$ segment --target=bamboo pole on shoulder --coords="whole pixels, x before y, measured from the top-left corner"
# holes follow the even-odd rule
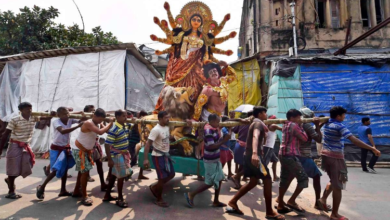
[[[233,127],[241,125],[246,125],[252,123],[250,122],[252,121],[248,120],[246,122],[242,121],[233,121],[221,122],[220,125],[222,127]],[[127,123],[139,124],[143,123],[146,124],[150,124],[154,125],[158,123],[158,120],[152,120],[132,119],[127,119]],[[264,123],[268,125],[271,124],[283,124],[288,119],[268,119],[270,120],[265,120]],[[186,127],[188,123],[181,121],[170,121],[168,126],[179,127]],[[58,117],[56,116],[51,116],[50,113],[44,112],[34,112],[33,111],[32,116],[39,117]],[[83,119],[84,115],[83,117],[81,114],[70,114],[70,118],[79,119]],[[205,124],[204,122],[192,122],[192,127],[199,127]],[[304,123],[310,123],[314,121],[314,119],[312,118],[306,118],[302,119],[303,124]],[[329,117],[323,117],[319,119],[321,123],[327,122],[329,119]],[[84,113],[84,114],[87,119],[91,119],[93,115],[93,113]],[[107,117],[115,117],[111,114],[107,114]],[[108,121],[108,118],[106,118],[106,121]]]

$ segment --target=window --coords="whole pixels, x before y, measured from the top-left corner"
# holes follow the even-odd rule
[[[249,53],[250,49],[249,43],[246,44],[245,57],[249,57]]]
[[[327,0],[316,0],[317,19],[317,24],[319,28],[339,28],[340,26],[340,1],[338,0],[329,0],[330,14],[330,20],[331,22],[330,27],[327,27],[327,14],[328,14],[327,10],[327,6],[326,4]]]
[[[317,19],[316,17],[318,27],[321,28],[325,28],[326,26],[326,21],[325,8],[326,10],[325,2],[320,0],[316,1],[316,9],[318,14],[317,15]]]
[[[383,3],[384,3],[383,0],[360,0],[361,11],[361,15],[362,19],[363,27],[372,27],[376,24],[371,21],[374,18],[376,22],[377,25],[378,24],[384,20]],[[371,8],[371,1],[374,1],[375,3],[375,8]],[[374,14],[375,12],[375,16],[373,16],[371,16],[373,12]]]
[[[383,10],[382,4],[383,6],[383,1],[381,0],[375,0],[375,9],[377,24],[381,23],[383,20],[383,13],[382,8]]]
[[[278,8],[276,9],[275,10],[275,15],[279,15],[280,14],[280,10],[282,9]]]
[[[369,1],[367,0],[360,0],[361,11],[361,15],[362,19],[363,27],[368,27],[370,26],[369,9]]]
[[[278,26],[279,26],[279,23],[277,19],[275,25]]]
[[[339,28],[340,26],[340,21],[339,6],[340,8],[339,1],[337,0],[331,0],[331,16],[332,28]]]

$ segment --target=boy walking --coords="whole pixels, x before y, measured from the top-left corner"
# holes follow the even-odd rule
[[[108,135],[105,144],[105,149],[107,153],[108,165],[112,170],[111,176],[109,178],[109,184],[105,195],[103,200],[104,202],[108,201],[117,200],[116,205],[122,208],[128,207],[128,203],[124,200],[122,191],[123,189],[124,179],[131,176],[133,172],[130,166],[130,161],[131,157],[128,148],[129,140],[128,142],[129,128],[126,123],[127,117],[127,112],[124,110],[117,110],[115,113],[116,122],[108,132]],[[118,198],[112,197],[111,194],[111,190],[114,185],[116,178],[118,182],[117,186],[118,192]]]
[[[47,120],[52,117],[35,117],[31,116],[32,110],[32,106],[29,102],[24,102],[18,105],[18,108],[21,114],[11,119],[11,120],[8,124],[6,129],[2,136],[0,144],[0,157],[1,159],[2,150],[4,146],[9,135],[10,135],[10,141],[6,156],[6,173],[8,177],[5,180],[8,186],[9,191],[6,198],[13,199],[18,199],[22,197],[21,195],[15,193],[15,180],[18,176],[22,176],[24,178],[32,174],[32,168],[35,163],[35,156],[32,151],[30,145],[32,138],[34,129],[36,122],[43,120]]]
[[[220,120],[219,116],[215,114],[210,114],[208,118],[209,124],[205,124],[204,135],[204,154],[205,180],[200,187],[196,190],[192,192],[184,194],[188,205],[191,209],[194,205],[193,201],[196,195],[214,186],[215,190],[215,196],[213,204],[213,207],[224,207],[227,205],[219,201],[219,195],[221,187],[222,182],[225,178],[220,160],[220,147],[225,143],[231,138],[231,130],[228,131],[228,134],[224,135],[222,139],[220,140],[219,126]]]
[[[144,169],[148,169],[150,168],[149,164],[148,153],[151,146],[153,146],[152,159],[157,172],[158,180],[156,184],[149,186],[150,190],[156,199],[155,204],[161,207],[165,208],[169,206],[162,198],[162,194],[164,185],[169,181],[174,178],[175,174],[174,168],[169,153],[170,146],[169,143],[170,136],[169,125],[169,121],[170,115],[165,111],[160,111],[158,114],[158,118],[159,122],[151,131],[144,149]]]
[[[82,197],[81,203],[86,206],[91,206],[93,202],[92,199],[87,197],[86,189],[89,175],[89,171],[93,168],[94,162],[92,158],[93,151],[93,147],[95,146],[97,135],[101,135],[105,133],[110,129],[113,124],[112,119],[108,120],[111,122],[108,125],[102,128],[99,128],[98,125],[102,123],[106,117],[106,114],[104,110],[99,107],[94,113],[93,118],[87,121],[85,121],[81,127],[80,132],[75,142],[78,149],[72,151],[73,155],[76,162],[76,171],[79,171],[74,191],[72,197]],[[81,187],[81,193],[80,190],[80,185]]]
[[[54,137],[50,149],[50,167],[52,171],[49,174],[43,184],[38,186],[36,194],[37,198],[43,200],[45,195],[44,193],[46,185],[56,176],[61,179],[61,188],[59,196],[60,197],[73,195],[67,191],[66,188],[67,175],[68,169],[72,168],[76,164],[71,154],[70,141],[70,133],[78,128],[82,126],[83,123],[76,119],[69,119],[69,112],[67,108],[63,107],[59,107],[57,110],[57,116],[60,118],[53,120],[54,132]],[[76,123],[79,123],[78,126],[73,127],[71,126]]]

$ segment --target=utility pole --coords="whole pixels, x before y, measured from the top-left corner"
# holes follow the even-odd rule
[[[294,1],[291,3],[290,4],[292,16],[293,35],[294,45],[294,51],[295,57],[298,57],[297,42],[296,30],[295,17],[295,1]]]

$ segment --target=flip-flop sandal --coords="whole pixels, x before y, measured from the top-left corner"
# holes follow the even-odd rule
[[[149,188],[154,197],[157,198],[157,197],[155,193],[152,189],[152,185],[150,185]]]
[[[193,201],[191,201],[188,195],[188,193],[184,193],[185,199],[186,197],[187,205],[191,208],[195,207],[194,206]]]
[[[36,197],[41,200],[43,200],[45,196],[44,192],[43,192],[39,190],[41,186],[42,185],[38,185],[36,188]]]
[[[6,194],[5,198],[10,199],[19,199],[23,197],[19,194],[13,193],[11,193],[7,195]]]
[[[264,217],[267,219],[271,219],[272,220],[272,219],[277,220],[285,220],[285,217],[282,215],[280,214],[276,216],[268,216]]]
[[[322,203],[320,199],[317,200],[317,204],[316,208],[320,210],[324,211],[328,213],[329,211],[328,206],[327,205]]]
[[[106,202],[114,201],[118,200],[118,197],[117,197],[113,196],[115,197],[111,197],[108,199],[104,199],[101,201]]]
[[[122,208],[127,208],[128,207],[128,203],[124,201],[116,201],[116,205]]]
[[[278,209],[278,206],[275,205],[274,207],[277,211],[279,214],[286,214],[292,212],[292,210],[290,208],[286,207],[285,207],[282,209]]]
[[[81,203],[85,206],[92,206],[93,201],[92,200],[92,199],[88,197],[86,198],[81,200]]]
[[[235,209],[231,207],[227,207],[225,211],[225,212],[229,214],[244,215],[244,214],[241,210]]]
[[[286,206],[298,214],[304,214],[306,211],[302,208],[297,207],[287,204],[286,205]]]
[[[220,202],[216,205],[213,204],[212,207],[216,207],[217,208],[222,207],[226,207],[227,205],[221,202]]]
[[[9,182],[8,178],[5,178],[4,180],[6,183],[9,188]],[[14,183],[13,187],[14,185],[14,191],[16,189],[16,185]]]
[[[158,206],[164,208],[165,208],[169,207],[168,203],[164,202],[159,202],[155,201],[154,203]]]
[[[72,175],[67,175],[67,178],[72,178]]]
[[[66,197],[73,196],[73,194],[69,192],[64,192],[66,193],[62,193],[58,194],[58,197]]]

